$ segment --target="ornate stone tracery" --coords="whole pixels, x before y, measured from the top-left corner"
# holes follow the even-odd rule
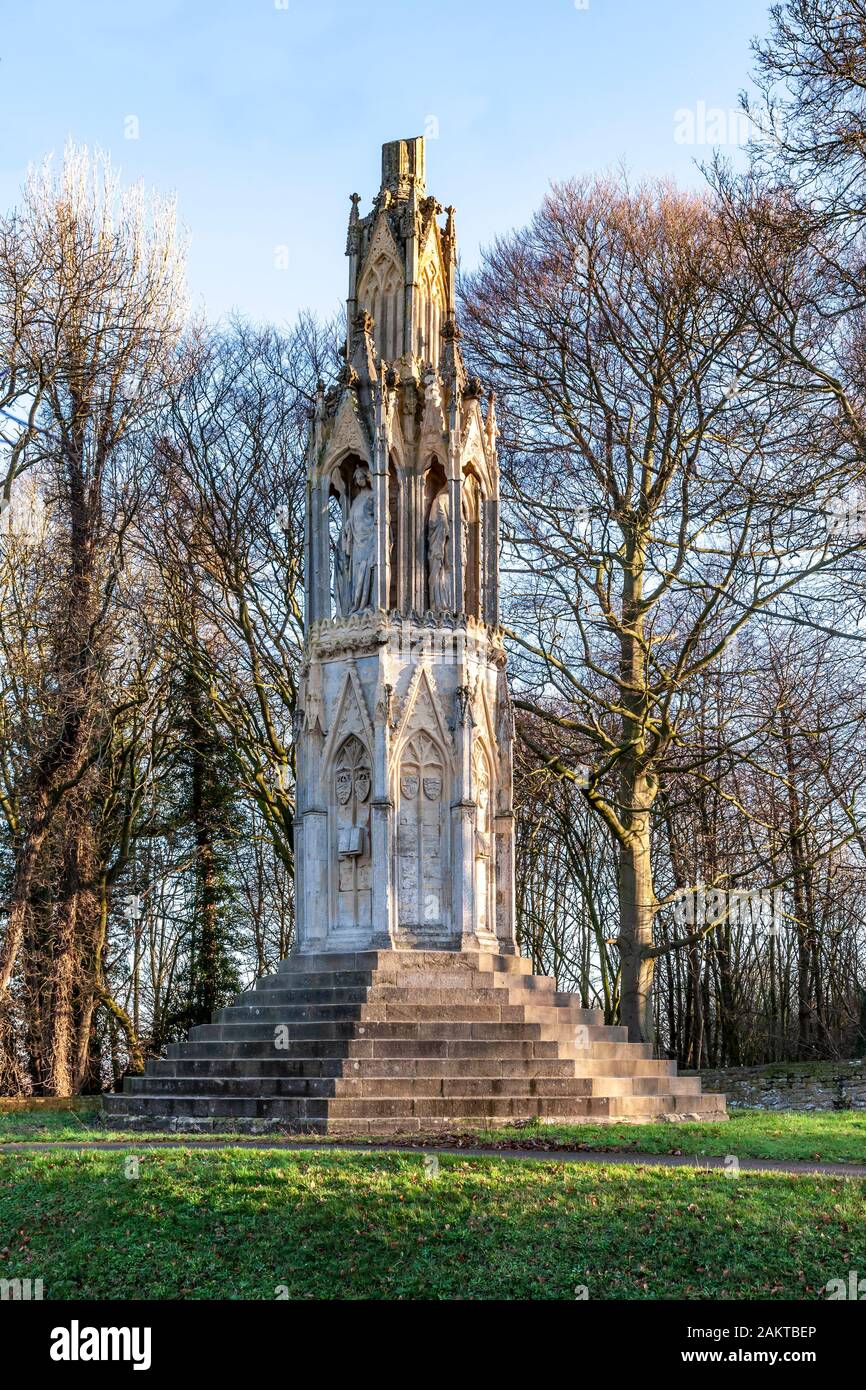
[[[403,748],[397,781],[398,922],[401,928],[420,928],[429,923],[441,924],[445,905],[444,858],[446,830],[446,773],[443,755],[433,740],[426,734],[420,732]]]
[[[334,780],[334,821],[336,836],[337,868],[338,922],[345,925],[370,924],[372,919],[371,896],[370,810],[369,803],[372,784],[371,762],[368,751],[355,735],[349,735],[339,750],[335,761]]]

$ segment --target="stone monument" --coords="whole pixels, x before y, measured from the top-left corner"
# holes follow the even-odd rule
[[[349,283],[345,364],[338,387],[317,396],[307,461],[306,590],[307,643],[297,718],[297,951],[302,952],[403,948],[514,952],[511,724],[505,653],[498,624],[498,480],[494,405],[463,367],[455,314],[456,246],[453,209],[444,210],[424,189],[424,140],[414,139],[384,146],[382,184],[369,216],[360,218],[355,195],[348,230]]]
[[[668,1113],[725,1118],[724,1097],[702,1095],[698,1079],[677,1077],[674,1063],[661,1060],[547,978],[535,976],[515,945],[511,709],[499,612],[499,488],[494,401],[464,369],[455,306],[455,215],[426,193],[422,138],[384,145],[381,186],[367,217],[352,194],[347,243],[349,278],[345,359],[337,386],[317,391],[306,462],[305,600],[306,642],[296,718],[296,941],[280,968],[127,1083],[124,1095],[105,1098],[109,1122],[126,1128],[305,1130],[370,1134],[522,1119],[645,1119]]]

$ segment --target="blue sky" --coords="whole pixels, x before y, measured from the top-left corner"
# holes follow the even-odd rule
[[[604,169],[623,160],[634,176],[670,175],[684,183],[698,182],[695,160],[706,157],[710,146],[682,142],[689,132],[675,112],[694,112],[696,139],[715,111],[732,112],[749,73],[749,39],[766,31],[766,0],[587,0],[464,0],[147,0],[0,0],[0,207],[13,204],[28,164],[62,148],[67,138],[108,149],[126,177],[175,193],[190,240],[189,278],[193,300],[214,318],[236,309],[254,318],[285,322],[304,306],[328,313],[345,294],[345,228],[351,191],[359,191],[364,213],[378,186],[380,146],[386,140],[437,131],[427,146],[427,187],[444,203],[456,205],[461,259],[471,267],[482,244],[529,217],[552,179]]]

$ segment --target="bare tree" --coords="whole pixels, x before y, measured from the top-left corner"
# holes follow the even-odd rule
[[[782,369],[775,346],[759,329],[773,310],[713,198],[678,194],[666,185],[632,190],[622,181],[575,182],[554,189],[529,227],[497,242],[464,286],[464,315],[471,356],[490,376],[501,398],[508,556],[516,573],[509,613],[513,638],[522,653],[517,704],[536,716],[527,736],[538,757],[562,775],[577,779],[579,762],[588,763],[583,794],[616,842],[623,1019],[633,1040],[652,1037],[652,979],[658,954],[690,944],[690,931],[664,943],[654,938],[653,836],[657,797],[692,730],[688,698],[756,614],[792,615],[817,600],[854,546],[827,524],[827,509],[851,470],[850,459],[826,451],[825,423],[816,407],[807,413],[790,360]],[[796,259],[782,266],[791,302],[809,295],[808,278]],[[725,742],[724,724],[692,751],[707,764]]]
[[[62,888],[52,915],[52,1031],[47,1088],[68,1094],[83,1071],[81,1029],[89,1029],[88,1007],[80,1000],[79,954],[99,930],[93,878],[98,857],[90,796],[113,733],[105,698],[106,679],[119,638],[115,603],[127,531],[139,499],[140,478],[129,447],[160,396],[182,321],[182,257],[175,238],[173,205],[146,199],[141,189],[121,190],[106,158],[69,147],[59,170],[48,164],[28,181],[20,206],[0,225],[0,280],[3,302],[15,304],[14,358],[6,373],[31,384],[35,403],[8,474],[37,467],[50,519],[52,551],[39,643],[39,716],[16,797],[14,862],[0,962],[0,1004],[6,997],[31,916],[50,877],[45,857],[55,833],[62,862]]]
[[[334,365],[331,334],[304,318],[289,336],[236,324],[230,331],[188,343],[183,373],[162,423],[158,451],[164,463],[159,505],[151,510],[150,548],[169,602],[171,635],[222,731],[243,793],[254,803],[287,870],[293,869],[294,770],[292,725],[302,642],[303,485],[303,443],[317,378]]]

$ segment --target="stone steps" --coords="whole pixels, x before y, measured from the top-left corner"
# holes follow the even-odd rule
[[[480,989],[512,990],[521,992],[528,998],[543,996],[563,1002],[577,997],[556,992],[554,979],[489,971],[456,971],[453,978],[443,977],[442,972],[422,972],[401,970],[392,973],[372,984],[369,973],[360,971],[287,973],[278,973],[260,978],[253,989],[241,997],[250,998],[260,993],[299,994],[308,1002],[315,1002],[318,995],[329,996],[335,991],[361,990],[367,993],[384,993],[390,990],[409,990],[414,998],[420,993],[435,998],[444,989],[447,993],[465,996],[470,992]]]
[[[507,1123],[533,1117],[562,1122],[622,1117],[650,1119],[670,1112],[671,1107],[656,1096],[536,1096],[525,1098],[504,1095],[395,1097],[275,1097],[201,1096],[184,1094],[160,1096],[113,1095],[105,1098],[108,1118],[122,1126],[125,1118],[148,1117],[158,1114],[168,1121],[179,1119],[222,1121],[226,1128],[244,1127],[235,1123],[250,1120],[274,1121],[284,1126],[334,1120],[396,1120],[439,1121],[470,1124]],[[718,1101],[718,1097],[688,1097],[688,1113],[703,1115],[721,1113],[720,1107],[707,1101]]]
[[[559,1058],[561,1054],[557,1042],[544,1040],[502,1040],[497,1043],[468,1039],[450,1040],[446,1037],[433,1040],[319,1038],[314,1036],[299,1040],[290,1040],[279,1052],[280,1058],[409,1058],[461,1057],[514,1059],[523,1058]],[[276,1053],[273,1043],[260,1040],[232,1040],[220,1039],[168,1045],[167,1058],[194,1057],[205,1058],[232,1057],[274,1060]],[[622,1051],[626,1044],[615,1045]]]
[[[256,1097],[342,1096],[346,1098],[379,1097],[384,1099],[426,1097],[469,1096],[585,1096],[606,1092],[607,1079],[572,1077],[501,1078],[439,1077],[386,1078],[222,1077],[159,1077],[147,1076],[128,1078],[126,1095],[176,1095],[181,1089],[184,1096]],[[627,1086],[627,1079],[619,1078],[619,1086]]]
[[[673,1062],[653,1058],[649,1046],[629,1044],[625,1028],[605,1026],[600,1011],[584,1008],[576,996],[556,990],[554,981],[532,976],[525,959],[474,952],[386,951],[293,956],[207,1023],[192,1029],[187,1041],[170,1046],[167,1058],[149,1062],[144,1075],[128,1079],[124,1094],[105,1098],[107,1123],[130,1129],[289,1131],[371,1134],[538,1120],[640,1121],[679,1111],[724,1118],[724,1098],[701,1096],[698,1077],[678,1078]]]
[[[277,973],[281,975],[359,971],[376,974],[378,982],[385,982],[400,971],[423,975],[427,980],[433,975],[448,976],[450,985],[457,976],[469,972],[485,972],[532,977],[531,961],[521,956],[471,951],[458,952],[413,950],[409,951],[387,950],[383,951],[336,952],[320,953],[309,952],[293,954],[280,962]]]
[[[357,1058],[347,1063],[342,1059],[294,1058],[278,1062],[273,1058],[223,1058],[190,1058],[168,1059],[148,1063],[145,1076],[135,1078],[136,1090],[147,1090],[140,1084],[156,1076],[190,1080],[205,1077],[248,1077],[252,1079],[259,1077],[309,1077],[314,1080],[324,1077],[343,1077],[350,1080],[372,1080],[393,1077],[437,1077],[444,1080],[453,1077],[496,1080],[500,1077],[511,1077],[515,1080],[530,1080],[536,1077],[574,1077],[574,1062],[567,1058],[521,1058],[514,1061],[496,1061],[490,1058],[389,1058]],[[642,1076],[623,1069],[623,1063],[611,1062],[606,1068],[599,1063],[593,1072],[583,1068],[582,1075],[612,1081]],[[646,1072],[641,1075],[650,1080],[689,1080],[682,1077],[671,1077],[669,1072]],[[644,1063],[645,1066],[663,1066],[667,1063]]]
[[[290,1018],[296,1009],[328,1011],[339,1008],[391,1009],[408,1007],[430,1011],[445,1008],[467,1008],[477,1012],[479,1005],[495,1009],[518,1007],[546,1011],[555,1010],[578,1023],[605,1024],[602,1010],[583,1008],[574,996],[546,992],[515,989],[509,986],[427,990],[414,987],[388,986],[361,987],[298,989],[267,988],[248,991],[238,997],[236,1003],[216,1013],[217,1019],[240,1010],[286,1010]]]
[[[262,1005],[258,1004],[234,1005],[218,1010],[213,1023],[202,1027],[231,1024],[266,1023],[272,1028],[283,1024],[356,1021],[375,1023],[405,1022],[411,1024],[464,1022],[473,1023],[550,1023],[559,1028],[583,1026],[591,1030],[605,1027],[597,1012],[559,1006],[547,1008],[520,1004],[491,1003],[484,1000],[474,1004],[442,1004],[426,1001],[422,1003],[383,1003],[371,1002],[304,1005],[294,1004]]]
[[[269,1021],[260,1021],[258,1014],[238,1015],[230,1021],[199,1025],[190,1030],[190,1042],[236,1041],[241,1042],[259,1040],[277,1048],[276,1030],[284,1024],[291,1029],[291,1037],[297,1041],[315,1038],[339,1040],[352,1038],[401,1041],[472,1040],[541,1040],[544,1022],[525,1021],[522,1017],[511,1019],[488,1017],[488,1011],[479,1007],[480,1018],[473,1019],[470,1010],[461,1010],[459,1018],[443,1018],[434,1011],[429,1017],[419,1021],[411,1018],[371,1019],[359,1012],[355,1018],[286,1018],[284,1014]],[[578,1025],[585,1029],[581,1046],[594,1043],[623,1044],[627,1042],[626,1028],[599,1025]],[[575,1025],[549,1025],[545,1030],[548,1038],[574,1045]]]

